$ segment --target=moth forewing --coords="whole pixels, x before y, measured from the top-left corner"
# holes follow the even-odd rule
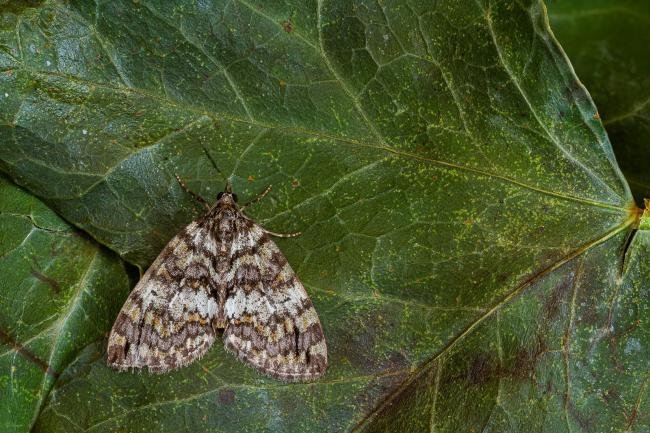
[[[121,369],[148,367],[149,371],[159,373],[186,365],[203,355],[215,340],[215,331],[212,323],[217,311],[216,301],[212,295],[213,274],[209,260],[195,241],[202,236],[202,243],[214,243],[210,221],[199,220],[189,225],[170,241],[147,271],[128,297],[113,326],[109,339],[107,352],[109,365]]]
[[[224,333],[225,347],[240,359],[270,376],[285,380],[311,380],[324,374],[327,366],[327,356],[325,340],[317,314],[301,283],[276,245],[263,230],[253,222],[244,218],[240,223],[250,228],[238,229],[233,256],[233,263],[237,263],[232,272],[231,293],[228,297],[225,308],[228,325]]]

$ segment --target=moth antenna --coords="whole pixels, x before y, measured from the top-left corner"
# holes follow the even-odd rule
[[[203,146],[202,145],[202,149],[205,155],[210,162],[214,169],[218,172],[220,176],[225,177],[224,173],[219,169],[215,161],[207,149]],[[231,193],[231,189],[227,189],[229,188],[230,181],[229,183],[229,178],[226,178],[226,189],[224,189],[224,193],[225,192]]]
[[[270,191],[272,187],[271,185],[268,185],[264,190],[251,200],[240,207],[240,210],[243,211],[249,206],[258,202],[266,196]]]
[[[187,186],[183,179],[177,174],[174,174],[174,175],[182,189],[187,193],[191,195],[192,197],[198,201],[208,210],[210,209],[210,205],[204,198],[190,190]]]

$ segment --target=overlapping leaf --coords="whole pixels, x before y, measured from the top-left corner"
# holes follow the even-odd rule
[[[647,29],[650,23],[650,2],[617,0],[579,1],[554,0],[548,3],[553,30],[574,65],[578,76],[591,92],[613,145],[620,165],[639,204],[645,198],[650,197],[650,111],[650,59],[647,54],[647,48],[650,43],[650,33]]]
[[[200,210],[173,179],[179,173],[195,191],[212,198],[229,178],[242,199],[272,183],[275,192],[249,213],[273,231],[303,231],[301,238],[278,242],[313,297],[328,337],[331,367],[323,381],[288,385],[259,376],[216,347],[201,362],[166,376],[118,374],[104,366],[102,341],[86,347],[61,377],[37,423],[35,431],[346,431],[354,429],[423,431],[538,429],[589,430],[581,421],[594,419],[611,428],[638,428],[646,401],[648,324],[642,320],[647,270],[636,263],[634,279],[622,273],[623,245],[638,217],[593,104],[549,32],[543,7],[537,2],[484,1],[392,2],[235,2],[47,2],[4,15],[2,64],[0,168],[89,234],[141,267],[147,266],[167,240]],[[612,388],[617,404],[606,405],[604,390]],[[634,254],[644,254],[635,239]],[[621,346],[627,363],[618,362]]]
[[[88,240],[64,222],[42,203],[0,177],[0,273],[2,275],[0,305],[0,432],[28,431],[35,420],[56,378],[84,346],[103,337],[110,325],[110,316],[115,314],[128,290],[130,283],[121,260],[114,254]]]

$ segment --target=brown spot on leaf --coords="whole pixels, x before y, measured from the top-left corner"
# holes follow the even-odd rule
[[[560,283],[556,285],[545,303],[545,308],[546,316],[549,321],[553,320],[557,315],[560,309],[560,306],[567,295],[572,289],[574,281],[574,275],[569,275],[568,277],[563,279]]]
[[[489,357],[481,353],[477,358],[475,358],[468,370],[467,377],[468,382],[472,385],[481,385],[489,380],[498,372],[498,368]]]
[[[0,341],[10,347],[19,354],[39,367],[41,370],[50,375],[56,377],[59,375],[52,370],[48,364],[37,356],[31,351],[15,340],[7,333],[4,330],[0,329]]]
[[[227,389],[223,389],[219,391],[218,398],[218,403],[222,405],[229,405],[233,403],[235,399],[235,394],[233,390]]]
[[[58,282],[54,279],[43,274],[34,267],[31,267],[31,275],[50,286],[50,287],[55,294],[59,294],[61,290]]]
[[[513,376],[523,378],[533,377],[534,372],[537,364],[542,354],[544,354],[548,349],[545,341],[538,335],[538,342],[533,348],[523,348],[518,351],[516,355],[515,363],[511,372]]]
[[[536,366],[539,361],[542,354],[546,352],[548,348],[544,341],[538,336],[538,342],[533,348],[522,348],[515,355],[514,363],[504,365],[497,359],[491,355],[486,353],[481,353],[476,356],[468,366],[465,374],[458,374],[441,379],[443,383],[465,380],[470,386],[481,386],[493,380],[507,377],[511,377],[519,379],[529,379],[533,377]],[[552,384],[547,383],[547,393],[551,392]]]
[[[340,333],[344,350],[344,355],[355,368],[362,372],[369,374],[374,374],[378,371],[394,371],[410,366],[409,362],[398,349],[385,356],[376,357],[377,348],[378,330],[391,329],[397,325],[398,318],[385,314],[385,310],[372,308],[367,310],[358,312],[356,318],[343,320],[338,324],[337,329]],[[410,341],[405,341],[404,345],[408,348]],[[373,323],[373,327],[363,325],[367,323]]]
[[[285,31],[285,32],[290,33],[293,31],[293,25],[290,20],[285,20],[281,22],[281,25]]]
[[[376,371],[377,367],[377,360],[372,355],[375,342],[374,334],[370,331],[365,331],[355,334],[357,335],[350,335],[346,338],[347,342],[346,346],[349,350],[346,350],[348,358],[353,365],[368,373]]]
[[[604,391],[603,390],[602,395],[603,399],[609,404],[613,404],[621,398],[620,393],[618,390],[614,389],[608,389]]]

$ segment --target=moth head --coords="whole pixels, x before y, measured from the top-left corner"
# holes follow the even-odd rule
[[[237,195],[232,192],[232,188],[230,183],[228,180],[227,182],[223,192],[220,192],[217,196],[217,201],[221,203],[225,203],[232,204],[237,202],[238,200]]]
[[[217,201],[220,202],[232,202],[236,203],[238,200],[237,194],[231,192],[223,191],[224,192],[220,192],[217,196]]]

